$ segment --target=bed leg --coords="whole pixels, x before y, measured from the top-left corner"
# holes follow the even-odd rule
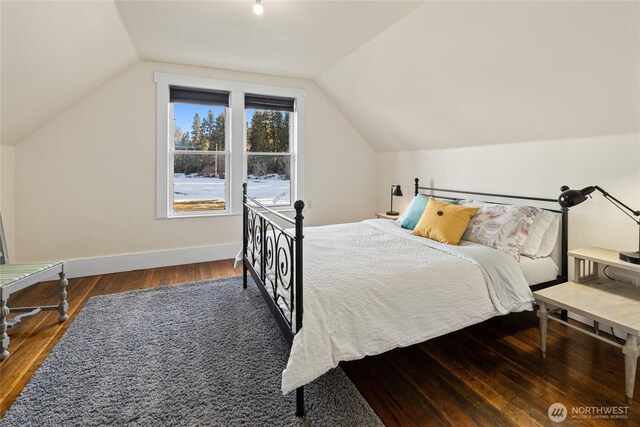
[[[247,267],[243,259],[243,288],[246,289],[247,287]]]
[[[303,387],[300,387],[296,389],[296,416],[300,418],[304,417],[305,413],[304,408],[304,391]]]
[[[243,235],[242,256],[243,278],[243,289],[247,289],[247,262],[248,240],[248,229],[249,223],[247,203],[247,184],[246,182],[242,184],[243,190]]]

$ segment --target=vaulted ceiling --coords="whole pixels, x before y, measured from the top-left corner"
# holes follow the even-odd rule
[[[234,70],[307,78],[312,79],[403,17],[418,6],[420,2],[370,1],[276,1],[264,0],[265,13],[258,17],[251,12],[252,2],[242,1],[202,2],[154,1],[116,1],[124,23],[138,52],[143,59]]]
[[[263,0],[265,14],[257,17],[251,11],[251,0],[199,2],[195,1],[0,2],[1,30],[1,144],[14,144],[140,59],[313,79],[377,151],[435,148],[640,132],[640,2],[486,2],[320,1]]]
[[[314,78],[421,4],[414,1],[290,1],[264,0],[265,13],[261,16],[253,15],[251,0],[228,1],[4,1],[0,2],[1,28],[1,144],[15,144],[32,132],[139,59],[297,77]]]

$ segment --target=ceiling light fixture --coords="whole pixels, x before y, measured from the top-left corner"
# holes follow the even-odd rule
[[[261,0],[256,0],[256,1],[253,7],[253,11],[256,15],[260,15],[263,13],[264,9],[261,3]]]

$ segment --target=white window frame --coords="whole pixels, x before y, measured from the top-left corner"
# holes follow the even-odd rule
[[[230,107],[225,107],[225,151],[220,151],[182,150],[176,150],[172,140],[175,133],[175,123],[171,119],[173,115],[171,111],[173,105],[169,104],[169,115],[167,119],[169,121],[168,148],[168,166],[169,170],[168,175],[168,189],[174,188],[174,168],[175,164],[174,160],[176,154],[192,154],[205,156],[218,155],[224,155],[225,161],[225,209],[206,211],[189,211],[175,212],[173,209],[175,198],[173,191],[166,191],[169,198],[167,204],[168,217],[177,217],[200,216],[211,213],[220,214],[230,213],[230,205],[228,202],[230,199],[230,175],[226,172],[229,170],[231,153],[230,150],[230,132],[226,131],[229,127],[230,121],[229,117],[230,111]]]
[[[295,98],[295,110],[292,115],[291,126],[291,205],[272,208],[281,211],[293,210],[292,206],[295,200],[303,199],[304,179],[304,103],[306,91],[301,89],[272,86],[234,81],[230,81],[154,72],[157,95],[157,180],[156,219],[184,218],[210,216],[242,215],[242,183],[246,181],[247,171],[246,130],[246,112],[244,106],[244,97],[246,93],[278,97]],[[181,212],[173,212],[173,175],[172,148],[173,124],[170,119],[169,86],[176,86],[229,92],[229,105],[226,118],[227,162],[225,173],[227,205],[225,211]]]

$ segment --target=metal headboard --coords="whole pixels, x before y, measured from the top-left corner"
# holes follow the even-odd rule
[[[557,279],[531,286],[533,290],[541,289],[561,283],[566,282],[568,278],[568,208],[555,209],[543,208],[548,211],[561,214],[561,244],[560,248],[561,252],[561,272]],[[421,187],[419,184],[419,179],[415,177],[415,189],[414,194],[417,196],[421,190],[428,191],[435,197],[451,198],[451,196],[436,194],[436,192],[445,193],[493,197],[519,200],[534,201],[557,204],[557,199],[503,194],[489,193],[473,191],[444,189],[432,187]]]

